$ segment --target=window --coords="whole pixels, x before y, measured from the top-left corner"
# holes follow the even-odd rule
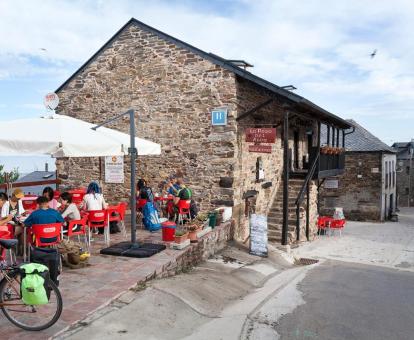
[[[385,164],[385,188],[388,188],[389,182],[389,176],[388,161],[386,161]]]
[[[396,174],[395,167],[395,163],[393,160],[392,165],[392,186],[395,187],[396,183]]]
[[[405,194],[408,195],[409,195],[409,189],[407,186],[405,189]]]
[[[409,175],[410,173],[410,166],[407,166],[406,169],[406,174]]]

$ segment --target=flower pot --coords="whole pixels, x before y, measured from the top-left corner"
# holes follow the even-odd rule
[[[175,235],[175,243],[182,243],[187,240],[188,236],[188,232],[182,235]]]
[[[189,230],[188,237],[189,238],[191,242],[197,242],[198,240],[197,234],[203,229],[200,227],[197,228],[197,229],[190,231]]]

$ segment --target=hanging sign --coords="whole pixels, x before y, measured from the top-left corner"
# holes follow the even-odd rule
[[[212,125],[214,126],[227,125],[227,117],[228,109],[226,108],[219,108],[212,110],[211,116],[212,118]]]
[[[274,128],[247,128],[246,131],[246,142],[263,143],[275,143],[276,137],[276,129]]]
[[[124,160],[123,156],[106,156],[105,159],[105,182],[108,183],[124,183]]]
[[[270,145],[249,145],[249,152],[264,153],[271,153],[272,151],[272,146]]]
[[[268,249],[267,226],[267,216],[252,214],[250,217],[250,253],[259,256],[266,257],[268,253]]]

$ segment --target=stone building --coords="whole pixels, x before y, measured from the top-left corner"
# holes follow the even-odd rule
[[[182,175],[203,211],[220,206],[231,206],[236,223],[235,238],[245,241],[249,234],[248,216],[252,211],[269,216],[269,236],[271,240],[285,243],[313,236],[316,216],[317,182],[322,176],[339,174],[344,169],[338,169],[338,161],[319,166],[319,126],[326,124],[337,134],[337,140],[332,139],[333,144],[339,145],[339,135],[351,125],[302,97],[244,70],[248,64],[241,61],[230,61],[201,50],[132,18],[100,49],[66,81],[57,90],[60,100],[57,112],[98,124],[131,108],[136,110],[138,136],[161,144],[162,155],[140,157],[137,164],[138,176],[146,176],[153,188],[157,188],[160,182],[176,174]],[[102,160],[98,158],[80,159],[57,159],[58,177],[69,187],[83,186],[91,180],[103,180]],[[119,200],[128,197],[129,174],[125,173],[126,186],[102,183],[104,192],[109,200]],[[212,126],[212,110],[218,108],[227,112],[227,118],[221,126]],[[128,119],[109,126],[128,133]],[[301,200],[297,215],[295,201],[301,188],[308,199]],[[310,178],[305,181],[308,170],[313,168]]]
[[[392,146],[397,152],[397,206],[401,207],[414,206],[414,173],[412,170],[412,163],[414,151],[414,139],[410,142],[398,142],[393,144]]]
[[[342,207],[346,218],[350,220],[368,221],[383,221],[390,218],[391,214],[395,212],[396,206],[396,156],[395,151],[354,121],[348,120],[354,127],[354,131],[349,131],[345,144],[345,174],[340,178],[327,178],[321,186],[320,195],[320,212],[324,215],[331,215],[336,207]],[[322,133],[322,141],[324,137]]]

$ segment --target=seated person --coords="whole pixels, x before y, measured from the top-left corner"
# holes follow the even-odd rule
[[[42,195],[48,199],[48,202],[49,208],[57,210],[60,207],[60,203],[54,198],[54,190],[50,187],[45,187],[43,191]]]
[[[88,185],[87,192],[84,196],[81,205],[80,204],[82,210],[83,209],[87,211],[96,210],[102,210],[106,209],[108,205],[106,203],[98,183],[94,182],[92,182]]]
[[[62,215],[57,211],[53,209],[49,208],[49,200],[45,196],[41,196],[37,198],[37,202],[39,207],[39,209],[32,212],[28,218],[23,223],[28,227],[32,227],[30,226],[38,224],[63,223],[64,221]]]
[[[11,198],[5,202],[4,203],[1,208],[1,217],[4,218],[10,215],[14,216],[18,216],[26,214],[25,213],[21,199],[25,196],[22,190],[18,188],[16,188],[13,192]]]
[[[2,217],[1,216],[0,222],[0,226],[5,226],[13,219],[13,215],[11,214],[6,215],[8,216]],[[2,208],[7,201],[8,203],[8,198],[6,194],[3,192],[1,192],[0,195],[0,209],[2,209]],[[7,226],[2,228],[0,228],[0,230],[8,230]]]
[[[148,201],[153,202],[154,200],[154,196],[152,190],[148,185],[147,187],[147,183],[145,179],[139,179],[137,183],[137,189],[138,193],[137,194],[139,199],[145,199]]]
[[[168,184],[168,186],[167,193],[176,197],[179,191],[182,187],[182,184],[183,182],[181,178],[176,178],[178,179],[172,179]]]
[[[178,191],[174,198],[174,205],[177,205],[180,200],[189,200],[192,198],[192,194],[191,190],[184,185],[182,181],[181,180],[180,185],[181,189]]]
[[[76,220],[80,220],[81,218],[80,213],[76,204],[72,203],[72,195],[68,192],[64,192],[60,195],[61,209],[61,214],[63,218],[67,221]]]

